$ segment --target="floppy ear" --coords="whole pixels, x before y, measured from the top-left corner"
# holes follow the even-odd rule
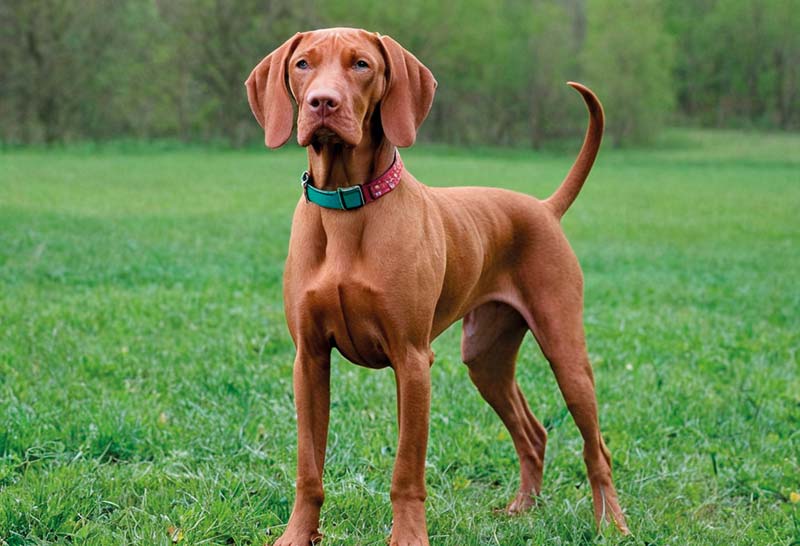
[[[297,33],[265,58],[254,68],[245,83],[250,107],[259,124],[264,128],[266,145],[271,148],[279,148],[290,138],[293,125],[293,109],[286,82],[286,68],[287,60],[293,52],[302,34]]]
[[[392,38],[382,35],[379,39],[385,57],[389,74],[387,87],[380,106],[381,119],[384,133],[390,142],[400,147],[407,147],[413,145],[418,130],[430,111],[437,83],[430,70]]]

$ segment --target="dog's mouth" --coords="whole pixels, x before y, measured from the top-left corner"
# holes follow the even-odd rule
[[[323,124],[312,134],[311,144],[316,147],[328,144],[340,144],[344,143],[344,139],[334,130]]]
[[[310,144],[318,154],[324,146],[341,145],[346,144],[343,138],[335,131],[323,125],[314,132],[311,138]]]
[[[347,118],[340,116],[329,116],[321,117],[301,115],[298,121],[298,143],[302,146],[312,146],[316,149],[326,145],[340,145],[353,146],[357,145],[361,137],[358,127]]]

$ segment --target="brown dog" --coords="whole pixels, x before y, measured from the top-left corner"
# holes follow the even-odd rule
[[[292,95],[298,106],[297,139],[308,150],[309,184],[295,211],[284,279],[285,316],[297,350],[293,376],[298,425],[297,494],[291,518],[276,546],[305,545],[321,540],[318,525],[323,496],[322,478],[329,418],[330,351],[334,347],[353,363],[373,368],[392,367],[397,378],[399,442],[391,489],[393,516],[391,545],[428,545],[425,515],[425,462],[429,423],[431,342],[450,325],[463,317],[462,355],[472,381],[507,426],[520,460],[521,485],[507,512],[515,514],[532,506],[541,486],[546,432],[529,408],[515,378],[515,358],[526,331],[531,330],[550,364],[568,407],[584,439],[584,453],[597,522],[613,521],[622,532],[628,532],[612,480],[610,455],[600,434],[593,376],[587,354],[582,321],[582,271],[560,226],[560,219],[580,191],[599,149],[603,124],[603,109],[591,90],[571,82],[587,103],[591,120],[580,154],[559,189],[547,200],[493,188],[429,188],[395,162],[396,147],[410,147],[430,109],[437,84],[430,71],[393,39],[361,30],[338,28],[298,33],[255,66],[246,83],[251,109],[265,131],[265,145],[276,149],[289,139],[293,126]],[[374,180],[388,171],[379,181],[351,190],[335,191]]]

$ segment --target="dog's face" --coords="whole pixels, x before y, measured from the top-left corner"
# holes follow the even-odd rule
[[[265,143],[273,149],[288,141],[293,125],[293,112],[289,92],[298,106],[297,137],[299,145],[319,147],[327,143],[341,143],[347,146],[358,146],[375,121],[391,143],[403,147],[413,145],[417,130],[427,115],[432,103],[436,82],[429,70],[412,55],[391,38],[356,29],[335,28],[296,34],[257,65],[246,82],[251,109],[265,131]]]
[[[376,36],[363,31],[341,31],[333,29],[310,33],[302,38],[287,64],[289,87],[298,106],[297,131],[298,142],[301,146],[316,145],[330,141],[339,141],[354,147],[360,142],[378,103],[386,88],[386,64]]]

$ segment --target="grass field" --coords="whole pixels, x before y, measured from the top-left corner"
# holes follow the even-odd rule
[[[284,325],[280,284],[292,210],[299,196],[298,176],[306,164],[300,149],[271,152],[125,146],[0,151],[0,544],[262,544],[281,534],[294,496],[295,422],[291,391],[293,348]],[[470,383],[459,357],[459,328],[452,328],[436,340],[428,472],[428,524],[434,545],[613,544],[800,544],[800,507],[791,494],[800,491],[800,287],[800,136],[678,131],[668,135],[658,150],[603,150],[587,185],[563,223],[586,272],[586,333],[596,375],[603,431],[614,457],[616,482],[634,537],[624,540],[613,529],[596,535],[578,435],[548,367],[529,335],[520,356],[519,379],[533,410],[549,429],[543,496],[537,510],[513,519],[495,513],[517,490],[516,456],[504,428]],[[365,371],[337,357],[333,363],[331,428],[322,528],[327,544],[382,545],[390,530],[389,484],[396,443],[395,391],[392,371]],[[578,147],[568,152],[479,151],[419,147],[403,153],[407,167],[426,183],[497,185],[545,197],[559,184]]]

